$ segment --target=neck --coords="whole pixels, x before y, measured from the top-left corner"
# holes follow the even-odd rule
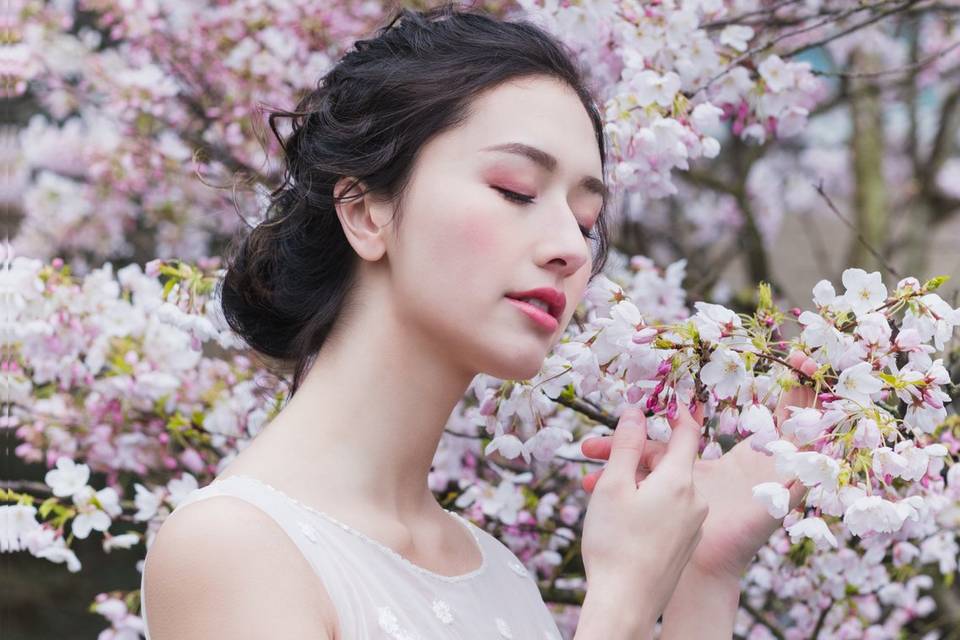
[[[321,493],[334,489],[336,500],[360,504],[402,521],[437,508],[426,479],[447,420],[476,373],[458,368],[449,348],[443,349],[435,336],[431,339],[383,310],[365,309],[349,321],[347,334],[328,338],[298,391],[256,439],[263,453],[257,465],[265,463],[287,482]]]

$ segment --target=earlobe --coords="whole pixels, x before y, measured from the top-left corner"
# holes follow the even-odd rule
[[[376,261],[382,257],[386,249],[384,236],[386,224],[381,219],[383,212],[373,199],[369,193],[364,193],[365,187],[360,181],[353,185],[355,179],[351,177],[339,178],[334,186],[335,204],[335,209],[346,237],[358,255],[365,260]]]

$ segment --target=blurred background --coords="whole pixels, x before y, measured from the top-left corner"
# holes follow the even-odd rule
[[[0,231],[19,255],[66,262],[78,275],[109,261],[116,268],[157,258],[178,258],[193,262],[221,255],[232,234],[261,215],[264,191],[278,179],[277,150],[259,109],[264,105],[290,108],[354,40],[371,32],[394,6],[427,7],[438,3],[169,0],[14,1],[8,2],[2,161],[6,175]],[[883,2],[854,4],[868,7],[855,15],[843,16],[844,3],[734,2],[728,5],[759,7],[740,22],[757,30],[786,31],[801,22],[777,12],[783,6],[831,21],[832,32],[785,48],[784,58],[810,63],[818,82],[805,125],[792,136],[734,135],[735,117],[724,118],[717,158],[699,158],[674,174],[676,193],[654,199],[640,191],[621,194],[616,201],[614,247],[625,255],[645,254],[661,268],[684,259],[688,300],[707,300],[746,310],[760,281],[770,282],[784,307],[810,307],[811,289],[822,278],[837,283],[844,267],[881,271],[889,287],[908,274],[922,280],[942,274],[954,277],[938,293],[956,308],[960,275],[960,35],[957,31],[958,2]],[[104,627],[103,617],[89,612],[91,593],[139,586],[140,547],[103,554],[93,538],[73,543],[86,569],[77,575],[24,553],[1,553],[0,635],[5,640],[94,637]],[[25,464],[6,449],[0,477],[42,482],[41,466]],[[503,2],[473,3],[503,17],[544,4]],[[726,24],[701,24],[709,32]]]

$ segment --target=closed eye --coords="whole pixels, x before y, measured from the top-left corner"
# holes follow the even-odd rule
[[[491,187],[500,193],[506,199],[511,202],[522,205],[527,204],[531,204],[533,201],[533,197],[520,194],[506,189],[495,187]],[[592,232],[592,231],[579,224],[579,228],[583,236],[589,239],[596,239]]]

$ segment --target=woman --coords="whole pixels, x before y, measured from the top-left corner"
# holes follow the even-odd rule
[[[421,13],[402,9],[374,38],[359,41],[297,108],[276,117],[293,117],[293,132],[283,141],[287,179],[273,195],[269,219],[252,230],[231,258],[221,291],[225,317],[253,348],[293,371],[292,396],[279,415],[206,486],[190,495],[165,521],[149,550],[143,577],[144,614],[153,640],[204,638],[560,638],[534,581],[505,544],[438,504],[426,480],[448,416],[478,372],[509,380],[535,376],[605,257],[605,151],[601,117],[567,51],[544,31],[524,22],[507,23],[449,5]],[[778,523],[751,508],[748,486],[735,458],[753,453],[741,446],[713,467],[697,462],[700,422],[683,409],[667,446],[647,442],[642,412],[628,408],[612,437],[592,440],[584,454],[610,459],[602,476],[587,478],[591,496],[581,544],[589,587],[576,634],[578,640],[648,637],[662,613],[665,637],[729,637],[737,604],[737,574]],[[514,299],[537,288],[553,289],[548,315]],[[694,477],[728,480],[729,505],[711,488],[694,489]],[[733,524],[711,533],[706,495]]]

